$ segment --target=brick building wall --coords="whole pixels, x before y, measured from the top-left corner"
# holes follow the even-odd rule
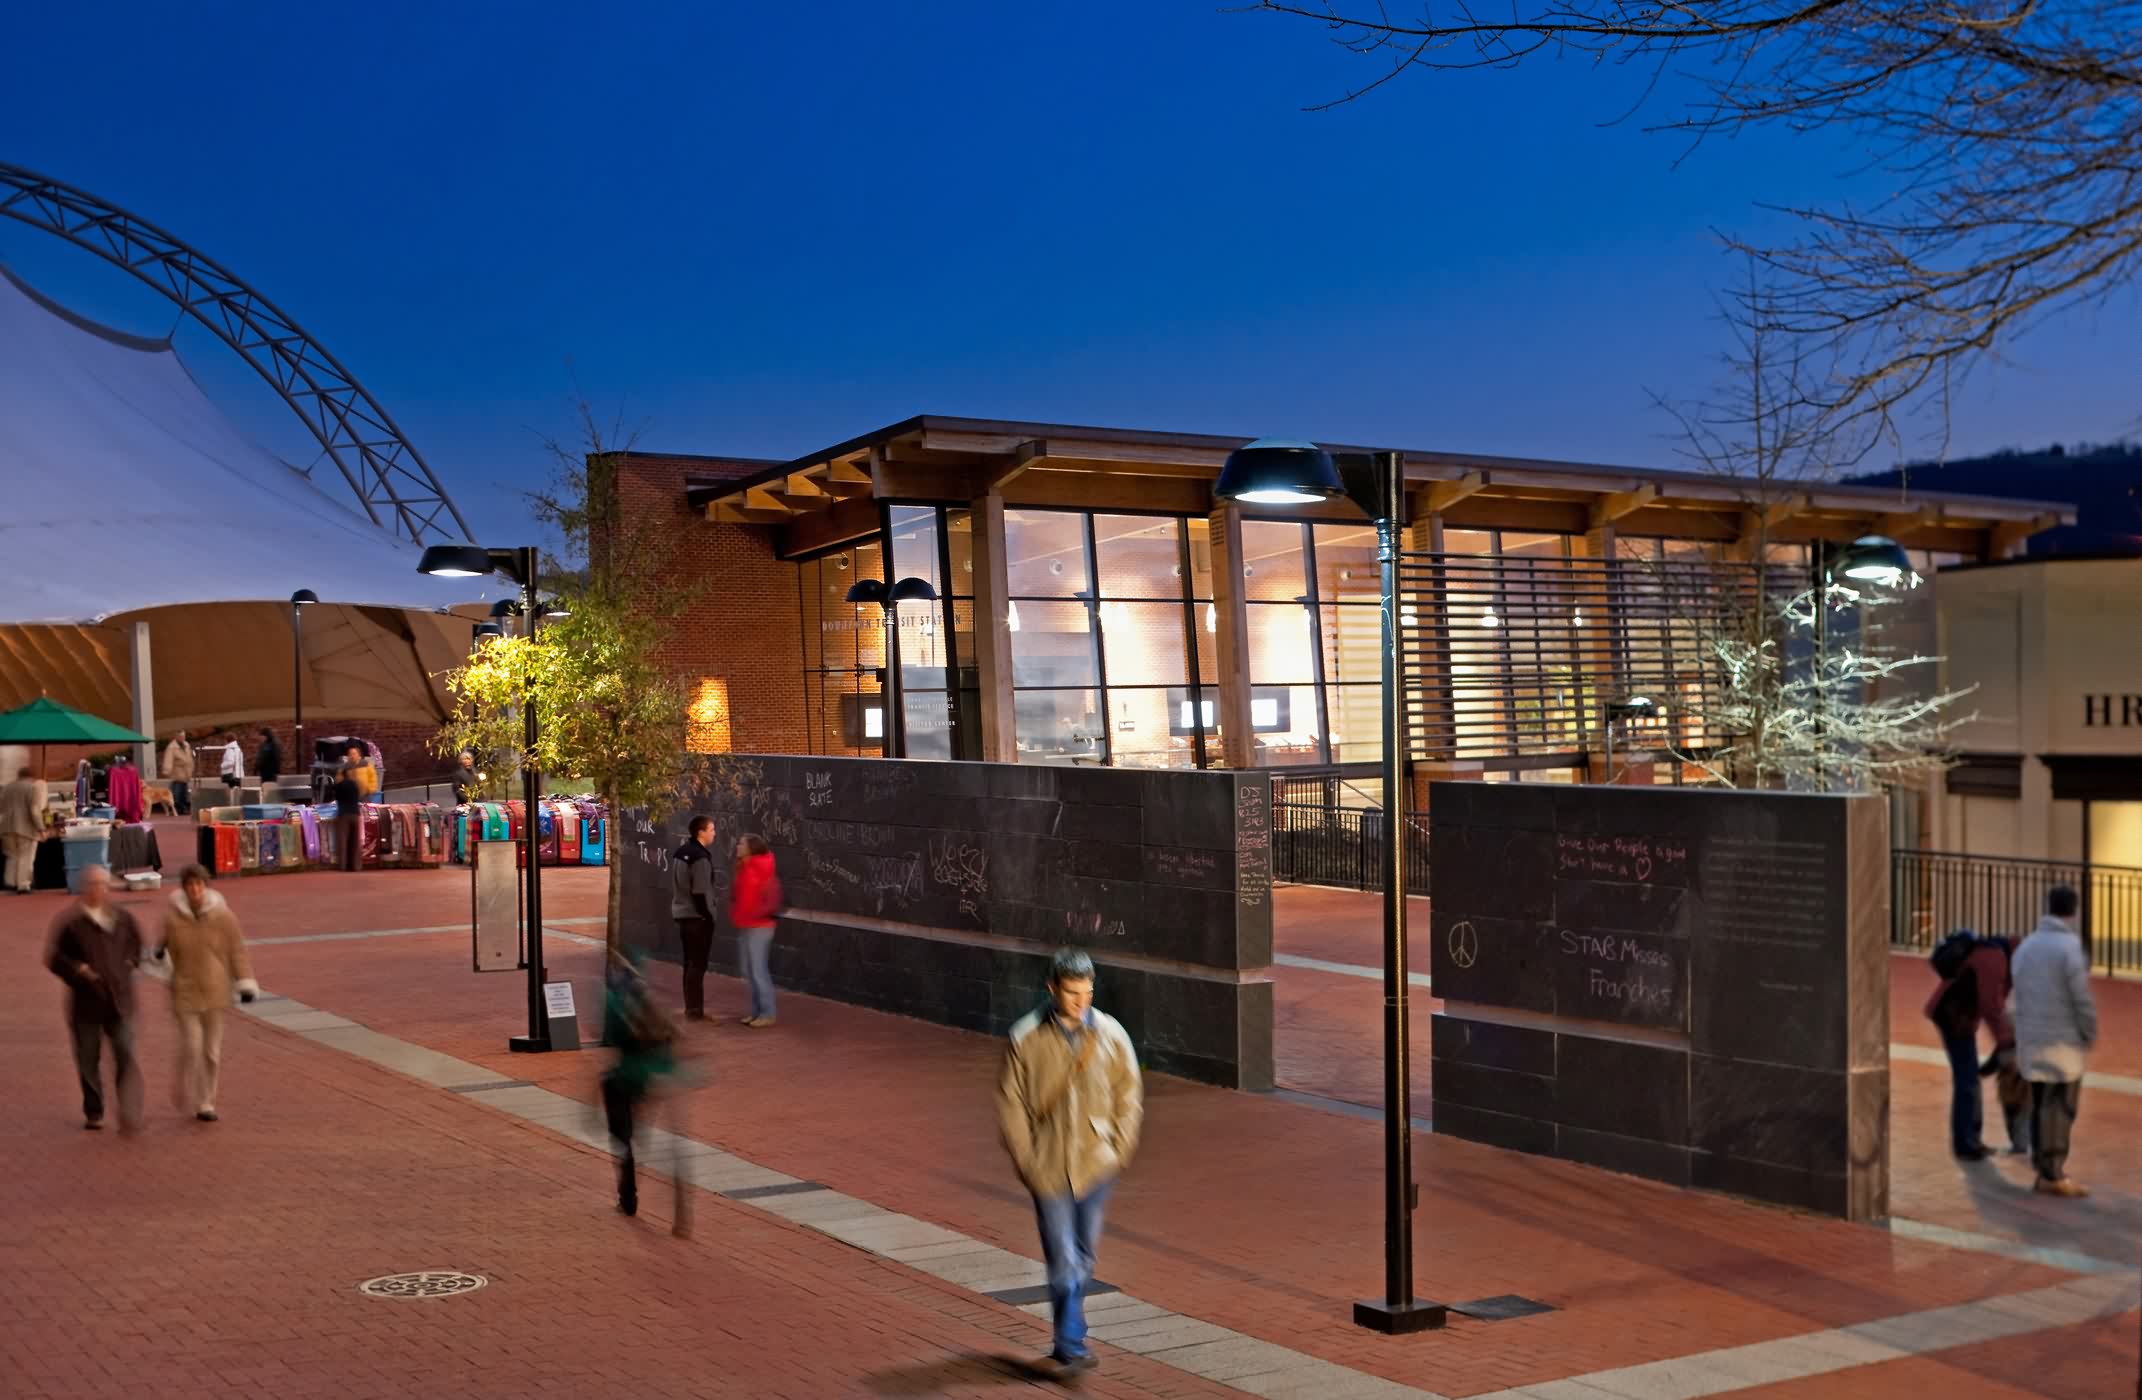
[[[685,685],[696,746],[759,753],[806,752],[808,732],[803,682],[802,620],[797,567],[776,557],[770,529],[708,522],[685,499],[689,482],[738,479],[761,470],[767,463],[729,458],[632,452],[620,454],[616,483],[620,517],[629,528],[652,520],[663,527],[668,558],[664,580],[648,580],[650,587],[696,587],[696,601],[680,619],[663,656]]]

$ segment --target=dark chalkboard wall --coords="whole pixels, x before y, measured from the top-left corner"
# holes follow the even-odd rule
[[[1688,789],[1444,783],[1431,788],[1432,980],[1446,1007],[1432,1028],[1436,1130],[1674,1181],[1865,1218],[1887,1210],[1887,833],[1883,799]]]
[[[1151,1063],[1224,1083],[1269,1087],[1271,922],[1268,776],[789,756],[720,756],[700,762],[670,817],[658,824],[627,812],[616,857],[626,862],[623,914],[627,940],[669,959],[679,954],[668,894],[668,863],[696,813],[715,818],[719,893],[725,910],[735,840],[750,831],[771,843],[790,908],[775,945],[774,970],[780,984],[976,1029],[1000,1030],[1038,1002],[1046,954],[1063,943],[1087,947],[1103,965],[1098,998],[1128,1025]],[[715,966],[734,966],[726,919]]]

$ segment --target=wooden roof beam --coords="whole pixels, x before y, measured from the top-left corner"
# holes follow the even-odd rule
[[[2026,521],[1999,522],[1986,532],[1987,543],[1986,558],[1991,559],[2005,559],[2024,555],[2029,537],[2046,530],[2054,528],[2064,523],[2060,514],[2048,512]]]
[[[1483,471],[1472,471],[1457,479],[1433,482],[1425,493],[1427,514],[1439,514],[1485,489],[1490,483],[1489,474]]]
[[[1941,518],[1941,507],[1934,503],[1925,503],[1910,511],[1887,514],[1876,519],[1873,526],[1874,532],[1896,540],[1929,526],[1939,525]]]
[[[771,525],[782,524],[797,518],[798,512],[787,508],[763,509],[739,505],[733,499],[711,502],[707,508],[706,517],[712,523]]]
[[[985,471],[983,483],[985,495],[999,493],[1009,483],[1023,474],[1035,463],[1047,459],[1050,454],[1048,441],[1042,440],[1029,440],[1019,445],[1002,465]]]
[[[749,509],[787,514],[796,513],[795,509],[770,486],[753,486],[744,491],[744,506]]]
[[[1760,507],[1751,512],[1759,528],[1766,533],[1787,521],[1809,513],[1813,508],[1813,497],[1806,493],[1796,493],[1779,500]]]
[[[1593,529],[1611,525],[1623,518],[1649,506],[1659,496],[1656,484],[1647,482],[1631,489],[1605,495],[1593,501],[1589,508],[1589,518]]]

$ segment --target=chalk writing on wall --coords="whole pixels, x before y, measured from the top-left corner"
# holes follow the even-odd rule
[[[863,877],[833,854],[814,848],[806,851],[808,882],[836,899],[859,891],[863,885]]]
[[[919,852],[893,856],[867,856],[863,858],[862,886],[865,893],[873,902],[876,912],[883,914],[888,908],[904,910],[923,894],[923,858]]]
[[[988,852],[950,834],[930,838],[928,854],[931,877],[940,888],[953,895],[963,913],[977,917],[989,894]]]
[[[1680,884],[1688,863],[1687,845],[1678,838],[1560,833],[1556,835],[1557,871],[1558,876],[1647,883],[1661,878]]]
[[[863,785],[863,801],[871,805],[898,801],[912,790],[916,782],[916,775],[906,767],[874,769],[866,778]]]
[[[1155,847],[1150,849],[1150,867],[1155,878],[1172,883],[1202,884],[1211,880],[1219,870],[1218,852],[1191,848]]]
[[[1262,907],[1268,899],[1271,885],[1271,857],[1267,786],[1259,782],[1243,782],[1237,787],[1236,818],[1237,891],[1240,906],[1249,908]]]
[[[1596,1012],[1614,1020],[1635,1019],[1654,1024],[1675,1024],[1680,1012],[1680,980],[1673,946],[1652,937],[1563,929],[1556,934],[1555,951],[1562,957],[1582,966],[1582,973],[1557,979],[1565,997],[1574,999],[1561,1008],[1572,1015]]]
[[[1063,917],[1066,941],[1074,943],[1104,938],[1118,938],[1128,936],[1125,920],[1107,918],[1100,911],[1092,909],[1064,910]]]
[[[804,782],[808,808],[815,809],[831,806],[833,799],[832,782],[834,777],[830,771],[805,773]]]

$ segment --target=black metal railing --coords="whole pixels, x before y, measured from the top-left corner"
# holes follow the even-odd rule
[[[2082,901],[2079,922],[2095,966],[2107,972],[2142,971],[2142,869],[2071,862],[2029,860],[1900,849],[1892,857],[1892,943],[1902,947],[1929,948],[1956,928],[2015,937],[2036,926],[2048,890],[2063,883],[2076,889]]]
[[[1274,804],[1274,878],[1280,881],[1364,890],[1383,889],[1383,813],[1379,810],[1284,802]],[[1429,877],[1429,827],[1426,813],[1407,814],[1406,865],[1407,891],[1414,896],[1426,896]]]

